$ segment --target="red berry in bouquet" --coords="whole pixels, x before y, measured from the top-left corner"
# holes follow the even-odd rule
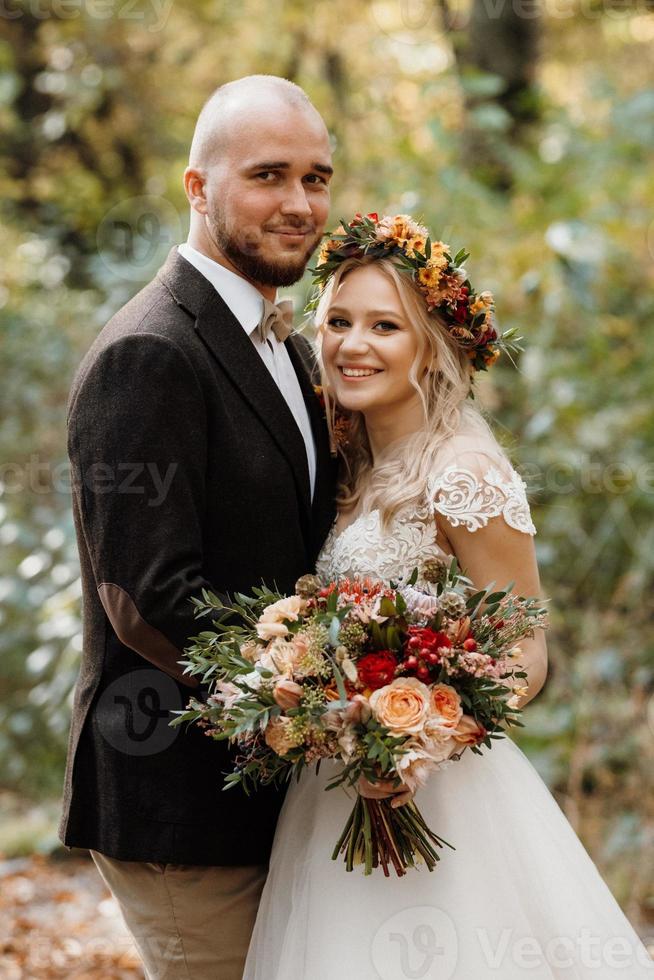
[[[407,642],[407,646],[412,652],[419,648],[421,655],[425,656],[430,652],[435,652],[441,647],[445,647],[449,648],[453,645],[451,639],[443,632],[433,630],[429,628],[413,627],[409,627],[408,631],[410,638]]]

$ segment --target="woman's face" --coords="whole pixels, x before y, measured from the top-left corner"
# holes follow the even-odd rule
[[[419,349],[418,335],[404,312],[395,284],[374,265],[370,264],[349,272],[332,296],[322,333],[322,359],[330,386],[338,403],[348,410],[358,411],[369,417],[414,411],[420,400],[416,390],[409,380],[409,373]]]

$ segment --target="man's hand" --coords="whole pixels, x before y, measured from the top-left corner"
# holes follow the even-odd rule
[[[359,779],[357,786],[358,792],[362,797],[376,800],[392,798],[391,807],[396,808],[402,806],[411,801],[414,796],[414,791],[410,790],[404,785],[395,786],[393,780],[380,780],[372,782],[362,775]]]

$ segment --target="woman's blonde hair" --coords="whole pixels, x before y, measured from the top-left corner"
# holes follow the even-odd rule
[[[333,439],[336,410],[348,417],[347,444],[338,447],[342,463],[337,504],[345,511],[360,505],[363,511],[379,510],[385,528],[399,510],[412,503],[419,505],[427,486],[429,476],[434,473],[437,458],[456,435],[476,436],[496,453],[505,456],[480,408],[468,398],[472,381],[472,373],[466,353],[445,328],[439,316],[428,312],[423,297],[407,273],[402,271],[390,260],[362,258],[344,260],[325,287],[316,310],[316,324],[318,328],[319,358],[328,422]],[[374,467],[363,416],[360,412],[349,412],[337,406],[330,391],[320,352],[322,334],[333,295],[350,271],[373,263],[395,285],[407,320],[415,328],[418,338],[418,350],[409,374],[409,379],[419,396],[423,407],[425,423],[421,430],[395,444],[377,458]],[[424,362],[431,365],[420,379],[417,372]]]

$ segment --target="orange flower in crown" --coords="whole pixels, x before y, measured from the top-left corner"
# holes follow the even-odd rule
[[[320,294],[341,263],[351,258],[392,259],[404,271],[410,274],[424,298],[427,310],[436,313],[456,343],[466,351],[472,369],[485,371],[498,359],[502,351],[522,351],[514,328],[498,334],[494,319],[494,302],[492,293],[488,290],[478,291],[473,288],[463,264],[470,255],[462,248],[453,256],[449,244],[431,239],[428,229],[408,215],[383,215],[380,219],[377,213],[358,214],[349,222],[341,221],[341,231],[328,234],[319,254],[318,264],[313,270],[313,280],[319,289],[307,308],[315,310]]]

